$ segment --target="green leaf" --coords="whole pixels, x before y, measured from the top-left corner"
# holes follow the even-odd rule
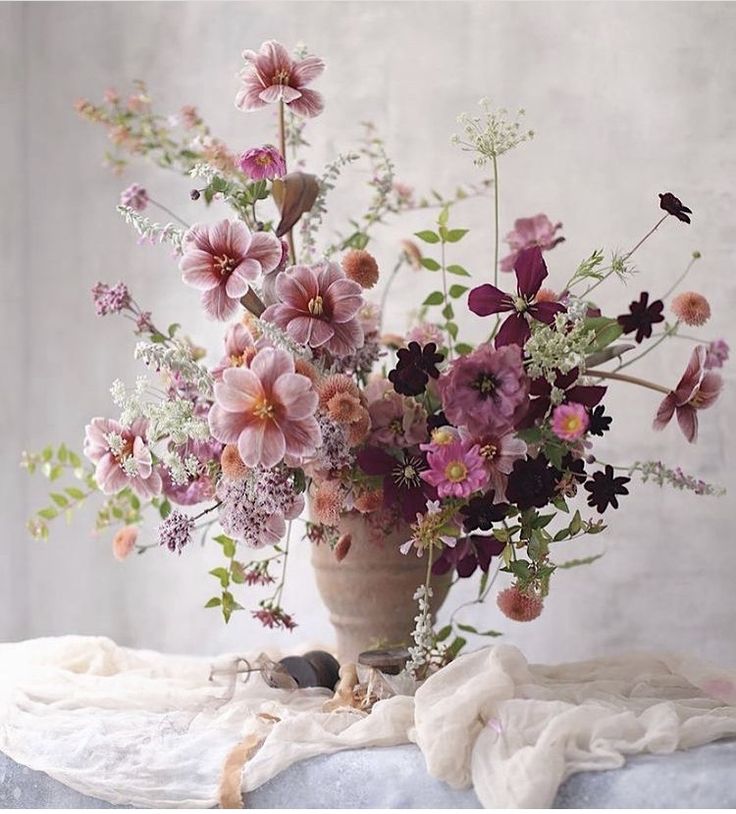
[[[58,515],[58,511],[52,507],[48,507],[38,511],[38,515],[47,520],[51,520],[55,519]]]
[[[454,298],[458,298],[468,291],[468,287],[458,284],[453,284],[449,289],[449,295]]]
[[[446,231],[445,240],[450,243],[455,243],[461,240],[468,231],[467,229],[451,229]]]
[[[603,553],[594,555],[584,558],[570,560],[556,565],[558,569],[569,569],[584,565],[591,564],[602,557]]]
[[[169,501],[166,498],[159,506],[159,513],[162,519],[166,519],[170,514],[172,510],[172,507]]]
[[[446,271],[451,274],[459,276],[465,276],[467,277],[472,276],[461,266],[456,264],[452,264],[447,267]]]
[[[230,575],[228,570],[223,567],[216,567],[208,572],[219,580],[222,587],[225,588],[229,586],[230,580]]]
[[[57,460],[61,463],[66,463],[68,458],[68,451],[63,443],[58,449],[57,454]]]
[[[623,332],[622,326],[614,319],[603,317],[591,317],[584,320],[584,325],[587,330],[595,331],[595,337],[590,346],[591,351],[601,350],[613,342],[621,336]]]
[[[425,242],[431,244],[437,244],[440,240],[439,236],[432,230],[423,230],[415,233],[416,237]]]
[[[569,507],[564,497],[558,494],[552,501],[553,505],[559,510],[566,513],[569,513]]]
[[[42,461],[47,462],[51,460],[53,456],[53,450],[51,446],[47,446],[42,450],[41,457]]]
[[[181,327],[179,323],[173,323],[169,325],[167,330],[168,332],[169,337],[173,337],[179,328]]]
[[[455,347],[455,351],[460,355],[466,355],[472,352],[473,348],[471,344],[465,343],[458,343]]]
[[[457,337],[459,329],[456,323],[451,321],[448,321],[445,326],[447,331],[454,341]]]
[[[203,607],[208,608],[218,607],[221,605],[221,601],[219,597],[211,597]]]
[[[70,450],[68,453],[69,462],[72,467],[77,468],[81,467],[82,463],[80,458],[77,454]]]
[[[566,539],[570,536],[570,532],[568,528],[564,528],[559,531],[555,534],[553,538],[553,542],[558,542],[562,541]]]
[[[444,297],[443,293],[439,291],[435,291],[428,295],[422,304],[426,306],[437,305],[441,305],[444,301]]]
[[[445,228],[447,225],[449,217],[449,208],[446,204],[440,212],[438,218],[438,223],[441,228]],[[441,196],[438,196],[440,199],[441,201]]]
[[[212,539],[223,547],[224,557],[231,558],[236,554],[236,544],[234,540],[226,535],[220,534]]]
[[[576,535],[581,531],[582,525],[582,520],[579,509],[578,511],[577,509],[570,523],[569,528],[571,535]]]
[[[422,257],[420,261],[421,265],[426,269],[432,271],[438,271],[441,267],[439,263],[435,260],[431,258],[426,257]]]
[[[467,640],[465,638],[458,636],[453,641],[450,645],[447,652],[450,658],[453,659],[459,654],[463,647],[467,644]]]
[[[83,500],[86,496],[84,492],[80,489],[75,487],[68,487],[64,489],[66,493],[70,497],[75,500]]]
[[[51,493],[50,496],[56,505],[62,508],[66,508],[69,504],[68,498],[61,494],[57,493]]]
[[[474,627],[470,625],[458,623],[457,627],[462,631],[485,637],[498,637],[502,635],[502,633],[494,630],[479,631]]]
[[[442,311],[442,316],[447,320],[451,320],[454,316],[454,309],[449,301],[445,306]]]
[[[448,638],[452,631],[452,625],[448,624],[438,631],[435,637],[437,642],[441,642]]]

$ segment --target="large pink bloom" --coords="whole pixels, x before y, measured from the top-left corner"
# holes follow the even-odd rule
[[[294,360],[284,349],[264,348],[255,355],[248,368],[230,368],[223,371],[222,380],[214,385],[215,403],[209,411],[209,424],[213,436],[221,442],[237,444],[240,457],[248,467],[262,466],[270,469],[285,458],[290,464],[297,465],[305,458],[313,455],[322,440],[315,413],[319,399],[308,377],[295,373]]]
[[[360,285],[347,279],[341,268],[335,263],[324,261],[313,266],[297,265],[279,275],[276,281],[276,291],[279,301],[265,309],[261,319],[273,322],[296,342],[317,349],[322,348],[337,357],[347,356],[364,345],[364,336],[358,313],[363,304]]]
[[[693,352],[687,367],[675,390],[670,392],[661,403],[653,423],[654,430],[662,430],[669,422],[675,413],[681,429],[687,440],[691,443],[697,441],[698,427],[698,410],[707,409],[716,401],[722,387],[722,379],[720,375],[708,370],[705,366],[707,355],[707,346],[697,345]]]
[[[251,233],[246,225],[238,221],[223,220],[212,225],[196,224],[187,231],[184,238],[183,254],[179,266],[185,283],[202,291],[202,303],[206,312],[215,319],[224,320],[230,317],[237,308],[241,297],[248,291],[249,285],[261,273],[266,274],[276,268],[281,258],[281,243],[273,234],[266,232]]]
[[[153,467],[152,455],[145,439],[147,422],[139,419],[128,428],[111,419],[95,418],[85,427],[84,454],[89,460],[96,464],[95,479],[103,494],[113,494],[128,486],[132,488],[140,498],[147,499],[161,493],[162,481],[159,474]]]
[[[512,271],[519,254],[522,250],[534,246],[539,246],[542,251],[550,250],[566,239],[561,236],[555,236],[557,231],[562,228],[562,223],[553,224],[546,215],[541,213],[531,217],[517,219],[514,224],[514,229],[508,233],[505,239],[512,252],[500,261],[500,270],[507,272]]]
[[[528,409],[530,382],[523,369],[521,350],[517,345],[510,345],[495,349],[485,343],[467,356],[456,359],[438,381],[444,413],[454,426],[467,428],[470,433],[477,436],[504,434],[516,426]]]
[[[488,474],[478,446],[458,440],[447,444],[437,446],[427,454],[428,469],[420,473],[421,478],[437,488],[438,497],[466,498],[486,485],[488,481]]]
[[[243,111],[251,111],[281,100],[294,112],[300,116],[311,117],[319,115],[323,109],[323,100],[321,94],[305,87],[325,70],[323,61],[316,57],[310,56],[298,61],[294,60],[282,44],[272,39],[263,43],[259,52],[245,50],[242,55],[247,64],[241,72],[243,86],[236,96],[235,105]]]

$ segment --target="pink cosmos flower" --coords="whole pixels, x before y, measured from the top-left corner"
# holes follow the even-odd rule
[[[185,283],[202,291],[202,303],[207,314],[215,319],[224,320],[230,317],[237,308],[241,297],[248,291],[249,283],[262,273],[266,274],[276,268],[281,258],[281,243],[273,234],[266,232],[251,233],[246,225],[238,221],[222,220],[212,225],[196,224],[189,229],[184,237],[183,255],[179,266]]]
[[[490,485],[494,494],[493,503],[501,503],[506,501],[506,489],[508,482],[508,477],[512,471],[516,461],[526,458],[527,452],[527,444],[512,432],[501,435],[488,435],[480,437],[469,436],[466,431],[462,431],[461,436],[464,440],[477,445],[487,471]]]
[[[730,348],[727,342],[721,338],[708,343],[706,358],[704,364],[706,369],[720,368],[729,357]]]
[[[422,405],[414,399],[402,396],[396,392],[388,380],[376,376],[369,382],[364,391],[367,402],[371,424],[370,443],[376,446],[411,447],[425,440],[427,436],[427,414]]]
[[[524,371],[521,350],[517,345],[511,345],[496,349],[487,344],[479,347],[472,353],[454,360],[447,371],[437,380],[445,415],[455,426],[466,427],[471,434],[478,436],[505,434],[523,418],[529,403],[529,380]]]
[[[272,145],[266,145],[262,147],[249,149],[240,156],[238,165],[242,172],[249,176],[251,180],[258,180],[280,178],[286,173],[286,164],[284,158],[276,147]]]
[[[698,427],[698,410],[710,408],[717,399],[723,384],[720,375],[706,369],[705,364],[707,353],[707,346],[699,345],[694,349],[687,367],[675,390],[670,392],[661,403],[653,423],[654,430],[662,430],[669,422],[675,413],[681,429],[687,440],[691,443],[697,441]]]
[[[271,468],[285,458],[290,465],[296,465],[314,453],[321,442],[321,435],[315,415],[319,398],[307,376],[295,373],[294,359],[284,349],[264,348],[253,357],[249,368],[230,368],[223,371],[222,380],[214,385],[215,402],[209,413],[209,424],[213,436],[220,442],[237,444],[239,455],[246,466]]]
[[[428,469],[420,473],[421,478],[436,487],[439,498],[449,497],[465,498],[484,487],[488,481],[488,474],[478,446],[460,440],[449,444],[441,444],[427,454]]]
[[[245,50],[242,55],[247,64],[240,74],[243,86],[236,96],[235,106],[244,111],[251,111],[281,100],[296,114],[305,117],[315,117],[323,111],[323,100],[321,94],[306,87],[323,72],[325,66],[322,60],[311,55],[301,60],[294,60],[282,44],[272,39],[263,43],[259,52]]]
[[[261,319],[272,322],[287,333],[295,342],[317,349],[321,348],[337,357],[348,356],[364,344],[364,336],[358,313],[363,304],[360,285],[347,279],[341,268],[335,263],[324,261],[313,266],[297,265],[280,274],[276,281],[276,291],[279,301],[265,309]]]
[[[114,494],[129,485],[139,497],[146,499],[160,494],[162,487],[161,477],[153,466],[152,454],[145,440],[147,425],[146,420],[137,420],[128,428],[111,419],[95,418],[85,427],[84,454],[89,460],[96,464],[95,479],[103,494]]]
[[[560,439],[568,441],[574,441],[580,438],[586,432],[589,425],[589,417],[586,407],[578,403],[572,402],[558,405],[552,413],[551,426],[553,432]]]
[[[120,196],[120,204],[129,207],[137,212],[141,212],[145,210],[149,202],[147,191],[141,185],[134,183],[123,191]]]
[[[562,228],[562,223],[553,224],[546,215],[541,213],[532,217],[517,219],[514,224],[514,229],[508,233],[505,239],[511,249],[511,253],[501,260],[499,266],[501,271],[508,272],[512,271],[519,254],[523,250],[533,246],[539,246],[542,251],[548,251],[566,239],[561,236],[555,237],[556,232]]]

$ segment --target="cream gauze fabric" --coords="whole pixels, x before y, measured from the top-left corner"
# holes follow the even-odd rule
[[[668,753],[736,734],[736,673],[673,654],[637,654],[557,666],[529,665],[517,648],[501,644],[463,656],[428,680],[413,698],[401,695],[378,703],[370,715],[354,711],[321,712],[329,692],[272,690],[256,675],[246,682],[235,671],[237,656],[212,659],[170,656],[118,647],[109,639],[71,636],[0,645],[0,750],[18,762],[44,772],[77,791],[114,803],[145,807],[208,807],[216,804],[223,765],[235,746],[253,734],[266,739],[242,770],[242,791],[246,794],[293,763],[311,756],[345,749],[416,742],[424,754],[429,773],[458,788],[472,785],[484,807],[549,807],[562,780],[576,772],[621,767],[627,755],[644,752]]]

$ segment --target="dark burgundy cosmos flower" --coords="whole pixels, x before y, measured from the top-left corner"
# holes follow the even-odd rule
[[[473,497],[468,503],[460,509],[460,514],[464,517],[463,526],[466,532],[470,532],[479,529],[483,531],[489,531],[493,524],[504,519],[509,508],[508,503],[494,503],[495,492],[491,491],[486,494]]]
[[[602,404],[589,411],[589,423],[588,432],[593,435],[602,436],[609,430],[612,422],[612,417],[605,415],[605,408]]]
[[[479,566],[483,572],[487,572],[493,557],[502,554],[506,544],[492,536],[482,535],[468,535],[458,541],[454,548],[445,546],[432,567],[432,573],[436,575],[444,574],[454,567],[459,577],[464,578],[470,577]]]
[[[502,291],[492,284],[484,284],[473,289],[469,294],[468,305],[471,311],[482,317],[497,313],[512,312],[502,325],[495,339],[495,347],[513,344],[523,347],[531,332],[527,316],[549,325],[557,314],[565,310],[565,306],[558,302],[536,302],[536,296],[548,272],[539,245],[521,251],[514,265],[517,282],[517,295],[513,296]]]
[[[388,378],[392,383],[396,392],[408,396],[417,396],[424,392],[430,377],[437,379],[441,373],[436,366],[444,360],[444,354],[438,353],[436,344],[432,342],[423,347],[413,340],[406,348],[400,348],[397,352],[397,366],[388,374]]]
[[[360,467],[367,475],[383,477],[384,507],[397,507],[407,522],[415,522],[417,513],[425,513],[427,500],[437,499],[436,489],[420,477],[420,473],[428,468],[423,454],[413,455],[404,450],[399,458],[393,456],[376,446],[369,446],[357,453],[357,461]]]
[[[541,453],[535,458],[528,458],[524,460],[517,460],[509,477],[506,495],[510,503],[514,504],[522,511],[535,507],[542,508],[547,505],[554,495],[560,475],[559,471],[550,465],[546,457]]]
[[[625,495],[629,493],[625,486],[631,479],[623,476],[615,477],[612,465],[606,465],[604,470],[596,472],[588,482],[584,484],[584,489],[590,493],[587,499],[588,506],[596,507],[599,513],[603,513],[609,505],[616,509],[619,507],[617,495]]]
[[[636,332],[635,340],[637,344],[642,342],[644,338],[649,338],[652,333],[652,325],[664,321],[663,309],[664,305],[663,300],[655,300],[650,305],[648,292],[642,292],[638,301],[632,301],[629,306],[630,314],[618,315],[617,320],[625,334]]]
[[[692,214],[692,210],[686,206],[671,192],[668,192],[663,194],[659,194],[660,202],[660,208],[681,221],[690,224],[692,219],[688,216]]]
[[[606,393],[607,387],[598,385],[576,385],[579,378],[579,369],[575,368],[565,374],[559,372],[556,376],[554,386],[564,392],[563,403],[579,403],[590,409],[599,403]],[[530,387],[531,400],[529,409],[520,426],[524,428],[530,428],[546,416],[552,406],[551,399],[552,386],[544,377],[532,380]]]

